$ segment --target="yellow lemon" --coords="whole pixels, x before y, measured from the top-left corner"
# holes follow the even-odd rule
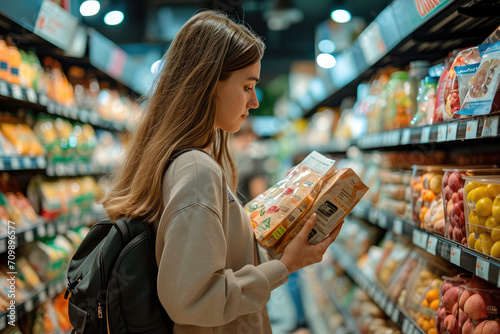
[[[491,236],[492,240],[496,242],[496,241],[500,241],[500,226],[496,227],[491,230]]]
[[[485,254],[489,255],[492,247],[494,243],[490,235],[485,233],[482,233],[480,236],[480,240],[482,243],[482,250]]]
[[[476,238],[475,237],[475,233],[470,233],[468,237],[468,244],[469,248],[470,248],[474,249],[475,247]],[[500,230],[498,231],[500,232]],[[500,233],[498,234],[500,235]]]
[[[477,203],[479,200],[483,198],[488,197],[484,186],[481,186],[471,191],[467,196],[467,202],[470,203]]]
[[[469,194],[471,191],[479,186],[478,183],[474,182],[471,182],[467,181],[467,185],[466,183],[464,190],[466,194]]]
[[[500,195],[498,196],[497,196],[493,202],[492,207],[492,214],[495,220],[500,224]]]
[[[491,249],[491,256],[496,258],[500,258],[500,241],[498,241],[494,243]]]
[[[492,198],[494,198],[499,195],[500,195],[500,184],[490,184],[486,186],[486,191],[488,195]]]
[[[482,248],[482,244],[481,240],[477,239],[476,239],[474,247],[475,250],[479,252],[483,252]]]
[[[487,217],[485,224],[485,226],[491,229],[497,226],[498,224],[496,220],[495,220],[493,216],[488,216],[490,217]]]
[[[476,213],[481,216],[487,217],[491,215],[492,213],[492,205],[493,203],[491,199],[487,197],[479,199],[476,203]]]

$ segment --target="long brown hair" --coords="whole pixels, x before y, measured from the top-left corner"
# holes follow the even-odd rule
[[[211,148],[211,154],[223,169],[230,188],[235,192],[237,185],[237,173],[232,150],[228,142],[229,134],[220,129],[214,131],[216,106],[214,96],[217,82],[227,80],[232,72],[245,68],[258,62],[263,56],[264,46],[261,39],[244,26],[232,21],[224,14],[212,11],[205,11],[195,15],[180,29],[163,58],[164,64],[157,78],[143,117],[120,166],[117,170],[102,202],[110,219],[114,220],[125,217],[138,218],[151,222],[158,220],[163,212],[162,183],[167,162],[173,153],[187,147]]]

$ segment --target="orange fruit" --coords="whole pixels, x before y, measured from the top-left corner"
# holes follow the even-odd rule
[[[436,299],[434,300],[430,303],[429,308],[433,310],[437,310],[439,307],[440,302],[439,299]]]
[[[428,332],[426,333],[429,334],[438,334],[437,329],[435,328],[430,328]]]
[[[423,300],[422,304],[420,304],[424,307],[428,308],[429,306],[429,302],[428,304],[427,300]]]
[[[430,303],[435,300],[438,299],[439,299],[439,290],[435,289],[430,289],[426,294],[425,299]]]

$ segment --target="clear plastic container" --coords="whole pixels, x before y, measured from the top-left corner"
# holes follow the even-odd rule
[[[496,169],[494,165],[484,165],[480,166],[471,166],[463,168],[449,169],[444,169],[443,186],[443,198],[445,218],[446,224],[445,237],[465,245],[467,245],[465,223],[465,211],[463,203],[463,190],[465,182],[463,178],[465,176],[484,175],[500,175],[500,169]]]
[[[417,100],[417,106],[415,114],[411,122],[411,126],[423,126],[428,124],[432,124],[434,114],[436,95],[436,89],[439,77],[432,77],[428,76],[422,81]]]
[[[384,130],[389,130],[408,127],[410,125],[412,117],[412,106],[410,86],[408,79],[408,73],[404,71],[393,72],[387,85],[388,92],[387,100],[384,116],[383,114],[384,122]]]
[[[460,295],[464,289],[461,285],[467,284],[472,277],[472,274],[462,274],[452,277],[443,276],[443,284],[440,293],[440,304],[437,312],[437,316],[435,320],[438,331],[439,334],[447,333],[448,334],[460,334],[461,332],[458,327],[458,306]],[[453,326],[449,329],[446,327],[450,327],[450,322],[452,318],[448,318],[445,327],[445,319],[451,315],[453,318]]]
[[[495,334],[500,333],[500,289],[494,287],[486,288],[475,288],[471,287],[472,283],[463,286],[463,290],[460,296],[458,314],[456,327],[464,334],[472,334],[476,333],[485,334]]]
[[[444,175],[443,168],[450,168],[450,166],[442,165],[416,165],[412,166],[413,170],[411,184],[411,194],[412,220],[415,225],[423,229],[427,226],[427,229],[444,236],[445,229],[444,212],[440,213],[442,209],[438,202],[441,200],[442,196],[441,192],[443,175]],[[431,205],[434,212],[430,213]],[[425,220],[427,223],[423,224]],[[429,211],[429,215],[426,215]]]
[[[500,176],[464,176],[465,181],[464,191],[465,205],[465,218],[467,239],[468,247],[495,258],[500,259]]]

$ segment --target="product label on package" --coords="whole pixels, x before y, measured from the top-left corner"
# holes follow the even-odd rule
[[[335,162],[335,160],[329,159],[327,158],[315,151],[313,151],[306,157],[302,163],[304,165],[316,171],[321,174],[325,174],[333,165]]]

